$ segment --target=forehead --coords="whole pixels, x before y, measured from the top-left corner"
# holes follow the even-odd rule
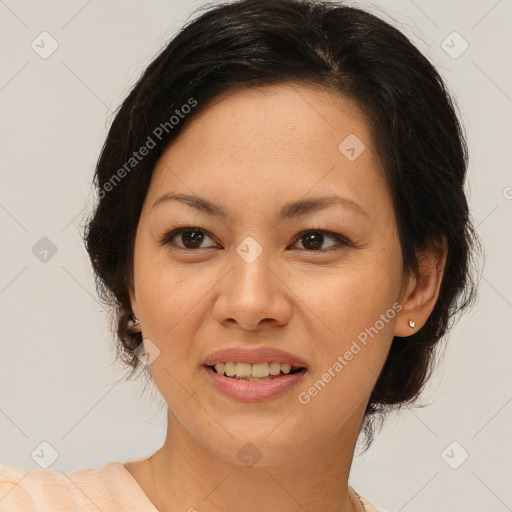
[[[340,94],[312,85],[290,83],[230,90],[223,93],[195,113],[178,137],[165,151],[156,166],[148,195],[148,202],[156,199],[157,195],[169,190],[215,197],[215,201],[225,200],[242,207],[257,198],[266,198],[268,203],[281,203],[285,200],[307,195],[309,190],[314,195],[339,192],[358,202],[372,202],[386,190],[383,173],[374,149],[366,119],[356,104]]]
[[[371,142],[365,116],[355,103],[342,95],[318,86],[292,83],[241,88],[225,91],[205,106],[194,116],[173,145],[195,145],[200,136],[204,145],[209,147],[216,146],[221,151],[228,150],[231,157],[242,156],[248,151],[260,150],[261,160],[270,159],[278,154],[282,158],[286,152],[289,158],[295,157],[302,160],[313,150],[313,158],[318,159],[318,152],[328,150],[326,157],[338,156],[338,144],[350,134],[358,135],[369,146]]]

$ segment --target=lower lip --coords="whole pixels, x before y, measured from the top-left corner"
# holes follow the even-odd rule
[[[215,388],[230,398],[247,402],[262,401],[274,398],[284,393],[294,387],[304,376],[307,370],[302,370],[298,372],[263,381],[256,381],[252,382],[227,378],[217,373],[208,367],[204,367],[207,373],[211,379]]]

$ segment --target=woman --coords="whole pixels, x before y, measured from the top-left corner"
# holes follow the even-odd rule
[[[417,398],[430,373],[435,346],[446,333],[453,315],[469,304],[473,296],[470,261],[475,241],[464,190],[467,161],[464,138],[448,92],[435,69],[399,31],[365,11],[332,2],[241,0],[211,7],[186,26],[147,68],[114,119],[96,169],[97,205],[84,234],[101,296],[113,306],[118,324],[119,354],[132,369],[146,369],[168,404],[168,431],[164,445],[148,458],[67,473],[1,468],[2,510],[240,511],[244,510],[373,511],[378,510],[348,484],[350,469],[360,432],[370,447],[377,419]]]

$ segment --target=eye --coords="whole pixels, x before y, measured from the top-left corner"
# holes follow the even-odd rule
[[[207,238],[212,239],[208,232],[203,229],[196,227],[181,227],[173,230],[166,234],[160,244],[174,248],[186,250],[192,250],[214,248],[215,245],[211,246],[201,247],[201,245]],[[345,246],[350,245],[344,238],[339,235],[323,230],[310,230],[300,233],[294,244],[300,241],[302,242],[303,250],[310,252],[325,252],[334,247]],[[328,238],[337,242],[325,248],[321,248]],[[175,239],[181,242],[181,245],[176,242]]]
[[[345,246],[349,245],[345,239],[339,235],[323,230],[307,230],[309,231],[302,232],[296,242],[302,241],[303,248],[309,252],[325,252],[333,247],[340,246]],[[326,237],[336,241],[337,243],[322,249]]]
[[[190,250],[210,248],[211,247],[201,247],[201,245],[206,238],[211,238],[204,229],[193,227],[184,227],[182,228],[175,229],[168,233],[160,243],[163,245],[168,245],[173,246],[179,249]],[[172,239],[177,238],[182,242],[183,245],[177,245]]]

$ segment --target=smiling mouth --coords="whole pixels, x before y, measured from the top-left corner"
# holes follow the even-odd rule
[[[255,382],[271,380],[292,374],[306,371],[306,367],[298,367],[287,364],[283,364],[278,362],[260,363],[250,364],[252,363],[229,362],[224,363],[219,363],[207,367],[216,373],[224,377],[234,380],[240,380],[250,382]]]

